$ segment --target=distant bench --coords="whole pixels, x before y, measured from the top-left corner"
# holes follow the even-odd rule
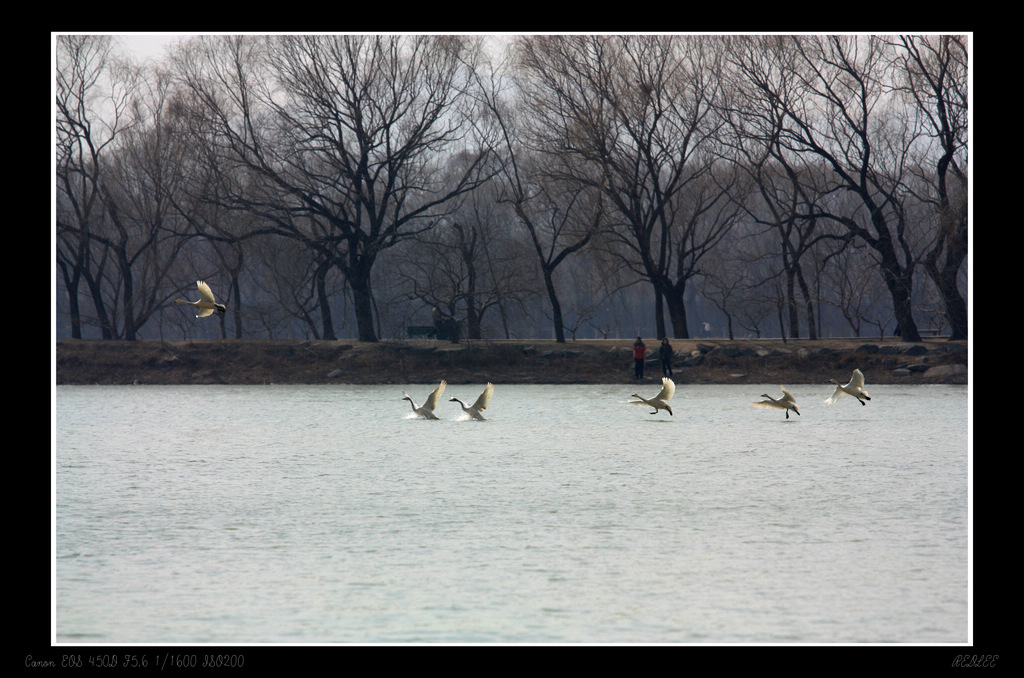
[[[407,331],[408,337],[411,338],[418,336],[423,336],[432,337],[435,333],[435,328],[432,326],[408,326]]]

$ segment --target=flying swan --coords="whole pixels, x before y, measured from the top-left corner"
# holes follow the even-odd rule
[[[794,411],[797,415],[800,415],[794,396],[785,386],[780,386],[784,396],[777,399],[767,394],[760,395],[766,400],[752,402],[753,406],[761,408],[774,409],[780,409],[785,411],[786,419],[788,419],[790,410]]]
[[[203,281],[197,281],[197,285],[201,299],[193,302],[182,299],[176,299],[173,303],[181,303],[195,306],[200,309],[196,316],[197,318],[209,316],[216,310],[222,313],[226,312],[226,305],[216,302],[213,294],[208,284]]]
[[[649,414],[656,414],[659,409],[667,410],[670,415],[673,415],[672,409],[668,402],[673,396],[675,389],[675,385],[673,380],[664,376],[662,379],[663,387],[659,393],[652,399],[646,399],[635,393],[631,396],[640,399],[636,401],[629,401],[630,404],[641,405],[647,405],[655,409]]]
[[[488,382],[485,388],[472,406],[468,406],[459,399],[454,397],[450,398],[450,401],[458,402],[464,412],[473,418],[481,421],[485,420],[481,413],[488,408],[493,392],[493,384]]]
[[[437,405],[445,389],[447,382],[443,379],[437,388],[434,389],[429,395],[422,406],[418,406],[413,399],[407,392],[403,390],[403,400],[408,400],[414,413],[425,419],[438,420],[439,418],[432,413]]]
[[[866,391],[863,390],[864,380],[864,374],[858,369],[854,369],[850,380],[846,385],[841,385],[834,379],[829,380],[831,383],[836,384],[836,388],[832,395],[824,402],[830,405],[835,403],[838,399],[845,395],[855,396],[862,406],[867,404],[863,401],[871,399]]]

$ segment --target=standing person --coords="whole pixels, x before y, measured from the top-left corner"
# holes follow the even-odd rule
[[[661,341],[659,352],[664,377],[673,377],[672,366],[672,359],[674,351],[666,336]]]
[[[644,377],[644,363],[646,347],[639,335],[633,345],[635,379],[641,379]]]

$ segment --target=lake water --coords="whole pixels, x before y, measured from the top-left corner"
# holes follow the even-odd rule
[[[969,400],[967,386],[871,386],[867,407],[848,397],[829,407],[830,384],[792,386],[802,416],[751,407],[763,391],[777,396],[777,386],[678,386],[672,416],[627,404],[633,385],[497,386],[486,422],[465,420],[450,395],[471,402],[483,385],[448,385],[438,422],[411,418],[403,387],[420,403],[434,386],[60,386],[56,388],[55,640],[58,644],[419,643],[968,643]],[[659,388],[647,383],[638,392],[651,397]]]

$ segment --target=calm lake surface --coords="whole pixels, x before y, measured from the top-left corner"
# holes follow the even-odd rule
[[[678,386],[672,416],[627,404],[633,385],[496,386],[487,422],[467,421],[449,395],[472,402],[484,385],[448,385],[437,422],[411,418],[403,387],[420,403],[434,386],[57,386],[55,443],[56,643],[660,643],[968,643],[969,398],[967,386],[871,386],[866,407],[849,397],[827,407],[831,385],[792,386],[802,416],[751,407],[763,391],[777,397],[778,386]],[[638,392],[652,397],[660,387],[647,383]]]

